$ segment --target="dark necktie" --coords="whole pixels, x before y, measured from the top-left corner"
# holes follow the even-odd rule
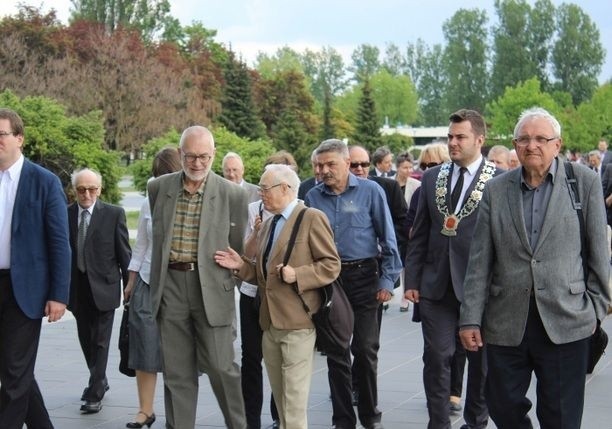
[[[84,250],[84,245],[87,231],[88,223],[89,218],[90,214],[88,210],[83,210],[81,214],[81,220],[79,224],[78,232],[77,245],[77,266],[80,271],[84,273],[86,269]]]
[[[267,266],[268,258],[271,248],[273,244],[274,240],[275,229],[278,222],[282,216],[281,214],[278,214],[273,217],[272,223],[271,221],[270,231],[267,244],[263,254],[262,263],[262,267],[264,278],[267,278]]]
[[[456,208],[457,208],[459,203],[459,199],[461,195],[464,181],[464,174],[468,169],[464,167],[461,167],[459,173],[459,177],[451,194],[451,206],[450,213],[454,213]]]

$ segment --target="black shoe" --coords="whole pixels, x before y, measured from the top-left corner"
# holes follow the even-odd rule
[[[449,401],[449,406],[451,414],[459,414],[462,410],[462,406],[459,404],[461,403],[456,403],[452,401]]]
[[[97,413],[101,410],[102,406],[102,405],[101,401],[86,401],[82,406],[81,404],[80,411],[81,411],[85,414],[93,414]]]
[[[408,306],[404,307],[402,307],[404,306],[400,307],[399,311],[402,312],[407,312],[409,311],[409,307]]]
[[[358,391],[354,391],[356,390],[352,391],[352,405],[357,407],[359,399],[359,395]]]
[[[365,426],[363,426],[367,429],[384,429],[384,427],[381,422],[375,422],[369,425]]]
[[[84,388],[82,395],[80,399],[82,401],[86,401],[86,398],[88,394],[89,388],[89,386],[88,386]],[[109,391],[110,387],[109,388],[108,382],[105,381],[104,386],[104,390],[105,392]]]
[[[145,426],[149,427],[149,429],[154,422],[155,422],[156,418],[155,414],[153,412],[150,416],[145,413],[139,410],[138,414],[143,414],[146,418],[146,420],[142,422],[130,422],[126,424],[127,429],[128,428],[141,428]]]

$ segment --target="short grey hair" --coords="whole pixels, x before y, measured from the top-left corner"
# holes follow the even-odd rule
[[[289,186],[291,194],[297,195],[298,189],[300,184],[300,180],[296,172],[289,165],[283,164],[267,164],[264,171],[272,173],[277,183],[285,183]]]
[[[182,150],[185,140],[192,136],[205,136],[211,141],[213,149],[215,146],[214,138],[211,131],[207,128],[203,126],[196,125],[187,128],[184,130],[180,138],[179,146]]]
[[[222,168],[224,168],[227,160],[232,158],[236,158],[237,159],[243,164],[242,158],[241,157],[238,153],[234,152],[229,152],[223,157],[222,162]]]
[[[317,156],[318,155],[329,152],[333,152],[338,153],[344,157],[345,159],[349,159],[349,152],[347,144],[343,141],[338,139],[329,139],[324,141],[319,145],[315,151]]]
[[[561,126],[557,119],[553,115],[543,108],[539,107],[532,107],[522,112],[520,116],[514,129],[513,137],[516,139],[520,136],[518,134],[524,124],[532,120],[541,118],[547,120],[552,127],[556,138],[561,138]]]
[[[596,156],[601,159],[601,152],[600,154],[599,150],[591,150],[588,154],[588,156]]]
[[[382,146],[382,147],[377,148],[372,155],[371,159],[372,163],[376,166],[378,164],[382,162],[385,157],[392,154],[391,150],[387,147],[386,146]]]
[[[77,188],[76,187],[78,176],[85,172],[90,172],[94,174],[97,178],[100,184],[101,187],[102,185],[102,175],[97,171],[90,168],[82,168],[77,170],[76,170],[72,173],[71,177],[71,181],[73,188]]]

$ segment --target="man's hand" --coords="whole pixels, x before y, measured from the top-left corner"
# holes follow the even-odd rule
[[[47,301],[44,312],[45,316],[47,316],[49,322],[54,322],[60,320],[64,314],[66,308],[66,304],[60,302],[54,301]]]
[[[376,298],[379,303],[384,303],[390,300],[391,300],[392,296],[393,296],[389,290],[385,289],[379,289],[377,293]]]
[[[466,328],[459,331],[460,338],[463,345],[466,350],[474,352],[483,346],[483,342],[481,337],[480,328]]]
[[[418,303],[420,298],[420,295],[418,290],[413,289],[409,289],[405,291],[405,296],[404,294],[405,299],[406,299],[413,303]]]

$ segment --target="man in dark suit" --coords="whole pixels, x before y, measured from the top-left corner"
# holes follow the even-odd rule
[[[314,176],[307,179],[301,182],[298,189],[298,199],[303,201],[308,191],[321,182],[320,176],[316,161],[316,148],[311,155],[311,163],[313,171]]]
[[[0,108],[0,231],[0,428],[21,429],[25,423],[28,428],[49,429],[53,428],[40,391],[34,376],[34,369],[38,348],[42,318],[46,316],[49,322],[55,322],[63,316],[68,301],[70,268],[70,248],[68,242],[68,224],[65,206],[66,199],[59,179],[50,172],[26,159],[22,153],[24,141],[24,126],[21,118],[12,110]]]
[[[102,179],[99,173],[89,169],[83,169],[73,173],[72,182],[78,201],[68,206],[68,213],[70,229],[70,243],[72,250],[72,272],[69,308],[75,316],[79,340],[90,374],[88,386],[83,390],[81,411],[85,413],[98,413],[102,406],[101,401],[109,387],[106,375],[106,370],[115,309],[120,305],[121,289],[121,281],[126,286],[128,281],[128,267],[131,255],[125,212],[122,208],[98,200],[102,186]]]
[[[396,172],[393,168],[393,155],[390,150],[385,145],[376,149],[372,155],[372,162],[374,166],[370,171],[370,176],[383,177],[391,177],[395,176]]]
[[[162,176],[150,182],[148,188],[152,217],[152,230],[153,244],[150,279],[152,312],[158,322],[164,366],[163,370],[165,390],[164,394],[167,428],[191,428],[195,426],[198,392],[198,373],[206,373],[223,414],[226,427],[233,429],[244,429],[246,424],[239,369],[234,360],[234,342],[236,321],[234,292],[238,282],[229,271],[216,264],[212,256],[216,250],[231,247],[242,253],[247,216],[247,195],[243,189],[210,171],[214,159],[215,149],[214,137],[206,127],[192,126],[183,131],[179,146],[183,171]]]
[[[492,418],[498,428],[526,429],[534,427],[528,414],[532,404],[526,396],[533,372],[537,379],[537,417],[542,428],[581,428],[590,335],[606,316],[610,301],[609,280],[610,265],[605,234],[605,219],[599,179],[595,173],[576,163],[572,165],[582,213],[576,210],[576,198],[568,183],[564,163],[558,157],[562,143],[560,123],[543,108],[532,108],[522,113],[514,130],[513,142],[522,166],[488,182],[483,194],[469,257],[460,321],[462,343],[471,352],[480,349],[486,340],[488,368],[486,398]],[[581,238],[585,239],[585,249],[582,253]],[[584,229],[578,216],[583,216]]]
[[[259,200],[259,187],[244,180],[244,165],[241,156],[234,152],[228,152],[224,157],[222,161],[222,169],[224,178],[241,186],[247,193],[249,203]]]
[[[424,342],[424,362],[423,377],[429,416],[428,429],[450,429],[450,394],[451,360],[455,351],[460,304],[463,299],[464,276],[479,204],[485,184],[496,172],[496,166],[482,157],[481,148],[485,140],[486,129],[484,118],[476,111],[463,109],[451,114],[448,135],[448,147],[452,162],[445,162],[439,166],[428,169],[423,174],[418,206],[405,265],[408,269],[405,273],[405,299],[419,303]],[[466,423],[462,428],[485,428],[489,419],[484,397],[484,385],[486,377],[486,365],[481,351],[468,353],[467,395],[464,410],[464,419]]]
[[[608,149],[608,144],[607,139],[601,138],[598,143],[598,151],[600,152],[600,156],[601,172],[600,176],[603,176],[608,166],[608,164],[612,163],[612,153]]]

